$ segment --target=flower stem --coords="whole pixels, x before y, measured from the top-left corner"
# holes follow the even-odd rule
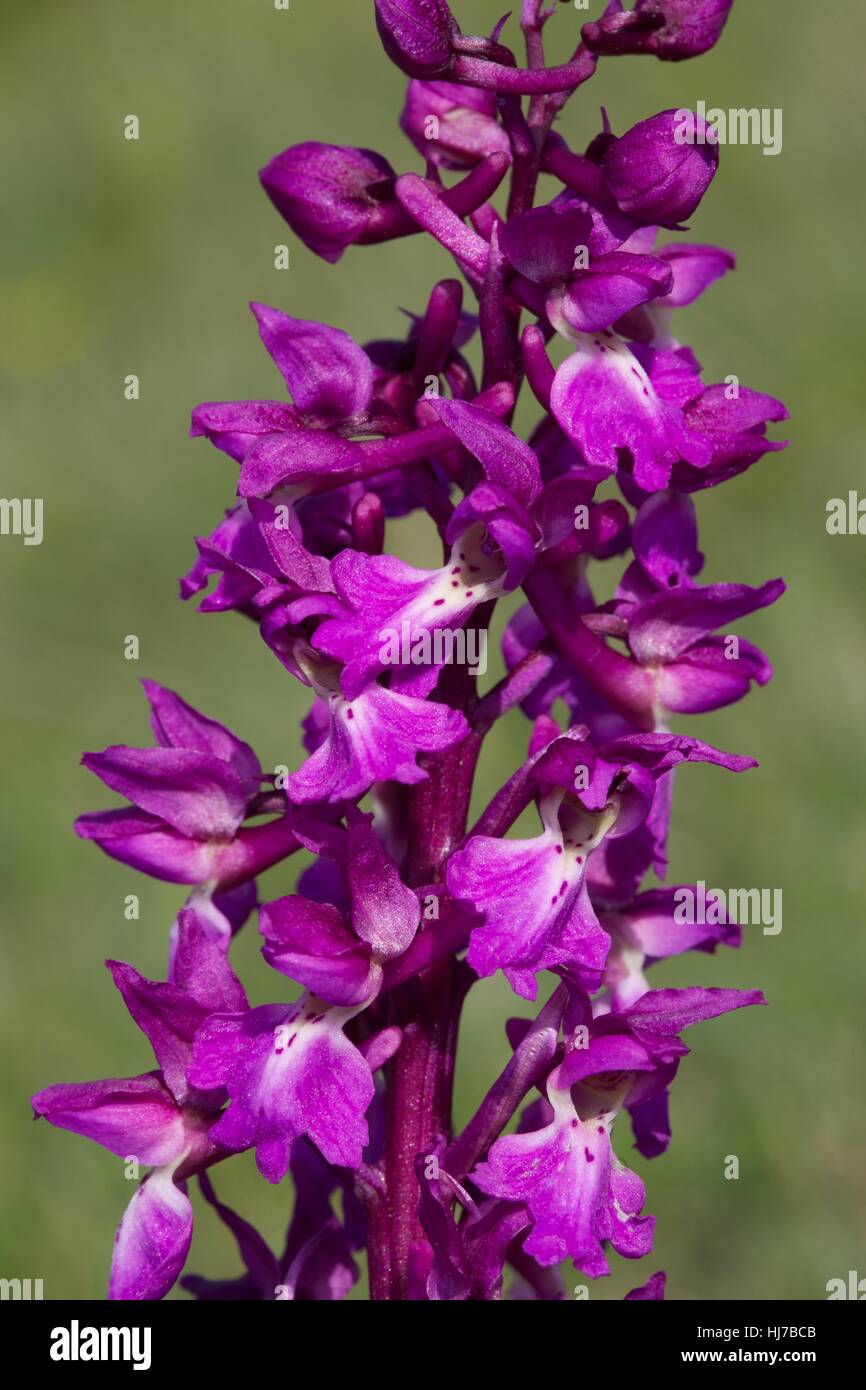
[[[413,1247],[426,1239],[417,1216],[419,1193],[416,1165],[417,1156],[432,1153],[438,1141],[450,1137],[454,1064],[459,1016],[467,984],[452,952],[392,991],[393,1020],[404,1030],[401,1046],[387,1067],[384,1153],[385,1197],[368,1219],[368,1247],[371,1300],[404,1301],[410,1298],[409,1271]],[[441,881],[444,863],[465,833],[474,772],[484,735],[472,731],[461,744],[425,761],[429,779],[412,788],[409,797],[409,839],[406,878],[415,887]],[[475,702],[475,680],[465,667],[447,667],[440,683],[441,698],[470,715]]]

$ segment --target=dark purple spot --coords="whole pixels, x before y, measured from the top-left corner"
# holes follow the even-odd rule
[[[576,1118],[571,1121],[571,1127],[574,1128],[578,1127],[579,1122]]]
[[[585,1148],[585,1156],[587,1163],[591,1163],[595,1161],[595,1157],[588,1148]]]
[[[346,717],[350,720],[354,718],[353,710],[349,707],[346,711]]]
[[[563,847],[562,845],[558,845],[554,848],[556,849],[556,853],[561,854],[563,853]]]
[[[568,887],[568,881],[563,881],[560,888],[560,895],[564,894]]]
[[[605,1131],[603,1126],[599,1126],[597,1130],[598,1135],[603,1135]]]
[[[467,599],[472,597],[474,595],[473,594],[472,590],[467,590],[465,596]]]
[[[440,606],[445,603],[444,597],[439,599],[435,600],[433,606]]]

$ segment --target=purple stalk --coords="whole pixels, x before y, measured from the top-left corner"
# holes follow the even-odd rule
[[[451,71],[451,77],[483,89],[487,88],[502,93],[525,95],[542,95],[573,91],[593,75],[595,63],[586,53],[566,64],[544,69],[521,69],[506,67],[482,59],[464,55],[458,56]]]

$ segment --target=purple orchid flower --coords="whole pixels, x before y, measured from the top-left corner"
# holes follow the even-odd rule
[[[589,858],[606,838],[631,834],[652,814],[657,782],[682,761],[707,760],[740,772],[750,761],[726,755],[698,741],[662,735],[629,735],[597,750],[582,740],[584,731],[574,730],[569,737],[555,740],[528,770],[527,784],[535,787],[544,834],[531,841],[475,836],[448,861],[448,885],[452,894],[485,914],[485,923],[471,932],[468,961],[482,978],[502,968],[517,993],[534,1000],[537,988],[536,973],[543,969],[565,969],[590,990],[597,989],[612,942],[599,923],[588,893],[586,878]],[[527,919],[525,905],[528,900],[537,905]],[[516,801],[509,811],[523,809]]]
[[[342,662],[341,687],[348,696],[359,695],[375,674],[389,666],[399,668],[399,688],[408,695],[425,694],[432,688],[444,661],[430,658],[436,649],[433,635],[446,629],[453,631],[464,627],[478,607],[516,588],[529,570],[534,557],[536,527],[513,495],[500,485],[485,484],[472,491],[454,512],[445,533],[452,550],[447,563],[436,572],[420,571],[388,556],[368,557],[346,550],[334,563],[332,571],[338,596],[350,616],[327,618],[315,632],[318,649]]]
[[[657,700],[667,709],[682,713],[707,711],[743,698],[753,681],[762,686],[772,677],[772,667],[762,652],[744,639],[713,635],[716,630],[774,602],[785,592],[782,580],[771,581],[757,589],[738,584],[696,585],[692,578],[703,566],[703,557],[697,549],[697,523],[691,499],[675,493],[659,492],[645,502],[636,515],[633,531],[635,560],[624,576],[613,607],[616,618],[622,621],[632,655],[643,665],[656,670]]]
[[[359,1050],[347,1039],[342,1029],[369,1001],[346,1008],[331,1007],[306,993],[296,1005],[263,1005],[239,1014],[215,1015],[199,1029],[190,1075],[195,1085],[205,1091],[228,1091],[230,1105],[213,1129],[214,1141],[234,1151],[255,1147],[259,1171],[271,1182],[277,1183],[287,1174],[293,1141],[304,1135],[309,1136],[329,1163],[357,1168],[369,1136],[365,1116],[375,1093],[370,1069]]]
[[[136,1190],[116,1232],[108,1298],[120,1300],[160,1299],[173,1287],[186,1259],[192,1235],[192,1210],[187,1194],[187,1179],[223,1156],[213,1137],[214,1125],[225,1099],[224,1092],[206,1096],[192,1085],[189,1075],[194,1034],[212,1010],[247,1007],[246,996],[222,949],[210,940],[193,913],[182,913],[172,976],[166,985],[147,981],[128,965],[107,962],[132,1018],[151,1043],[160,1069],[136,1077],[50,1086],[33,1097],[34,1113],[56,1126],[90,1138],[127,1162],[152,1168]]]
[[[677,768],[698,761],[741,773],[756,762],[669,729],[676,716],[723,708],[770,681],[769,658],[730,629],[781,596],[784,584],[703,583],[695,498],[784,447],[767,429],[788,416],[780,400],[729,379],[709,385],[676,317],[735,269],[731,250],[680,237],[719,170],[719,148],[691,112],[666,108],[617,135],[609,120],[581,154],[554,127],[566,104],[609,56],[640,52],[675,61],[705,52],[719,40],[732,0],[611,0],[561,64],[547,65],[544,33],[556,10],[522,0],[518,21],[527,65],[509,45],[508,15],[483,35],[463,34],[446,0],[375,0],[375,19],[386,53],[410,80],[399,123],[424,165],[400,174],[375,151],[309,140],[282,151],[260,173],[266,194],[302,244],[331,264],[352,247],[427,236],[455,262],[399,336],[385,322],[364,346],[338,327],[252,304],[261,339],[287,390],[283,398],[202,403],[190,428],[237,464],[237,492],[180,586],[207,613],[239,613],[310,699],[302,721],[303,759],[266,774],[250,745],[164,688],[147,681],[155,747],[112,746],[83,760],[127,805],[80,817],[75,830],[123,863],[190,889],[168,930],[168,980],[158,983],[110,963],[130,1015],[152,1044],[158,1068],[137,1077],[49,1087],[33,1099],[36,1113],[150,1169],[121,1219],[108,1295],[121,1301],[164,1298],[183,1270],[192,1232],[189,1178],[238,1246],[241,1273],[225,1280],[192,1273],[181,1285],[200,1301],[339,1301],[367,1271],[373,1301],[564,1300],[564,1261],[595,1279],[653,1249],[643,1181],[621,1161],[613,1125],[625,1112],[640,1155],[653,1159],[671,1143],[669,1100],[692,1024],[764,1001],[758,990],[654,987],[671,957],[739,946],[741,931],[722,909],[704,924],[679,921],[680,885],[665,887]],[[455,1128],[452,1100],[463,1000],[501,970],[517,996],[534,1001],[545,970],[556,986],[535,1017],[507,1021],[508,1048],[468,1123]],[[254,1148],[259,1174],[295,1194],[281,1251],[215,1191],[212,1168]],[[475,771],[489,734],[519,710],[532,721],[527,756],[502,768],[492,799],[470,824]],[[251,1006],[228,958],[259,894],[262,956],[280,979],[275,1002]],[[391,533],[404,517],[429,521],[434,552],[398,551]],[[260,877],[300,849],[309,857],[295,878],[261,889]],[[485,680],[489,632],[503,631],[504,676]],[[662,1301],[666,1274],[654,1272],[623,1301]],[[517,398],[525,383],[541,411],[524,434]]]
[[[649,53],[663,60],[679,61],[700,55],[714,46],[719,39],[732,7],[733,0],[638,0],[633,10],[626,10],[619,0],[612,0],[600,22],[585,24],[581,32],[584,43],[597,55],[614,55],[632,53]]]
[[[489,90],[445,82],[412,79],[408,84],[405,104],[400,119],[401,128],[419,152],[434,165],[446,169],[465,169],[473,167],[490,154],[498,151],[510,157],[510,143],[506,132],[499,122],[496,94]]]
[[[496,1139],[486,1160],[472,1174],[475,1183],[490,1195],[527,1204],[533,1224],[523,1249],[544,1267],[570,1257],[578,1268],[594,1279],[609,1272],[602,1241],[626,1258],[639,1258],[651,1250],[654,1219],[640,1216],[644,1201],[644,1184],[617,1160],[611,1146],[611,1129],[617,1114],[635,1092],[645,1103],[667,1079],[665,1064],[684,1055],[678,1032],[697,1022],[743,1006],[764,1002],[758,991],[667,990],[648,993],[631,1008],[593,1023],[589,999],[576,997],[565,1019],[566,1030],[574,1030],[563,1059],[547,1078],[546,1091],[552,1114],[542,1129]]]
[[[372,679],[354,698],[347,695],[341,683],[342,666],[300,639],[293,644],[290,669],[315,691],[318,700],[305,724],[305,743],[310,755],[304,764],[285,779],[288,792],[296,803],[339,802],[362,796],[375,783],[393,780],[409,786],[424,781],[428,774],[417,762],[418,751],[437,752],[455,745],[466,735],[468,728],[464,714],[442,703],[393,690]]]
[[[292,853],[299,845],[292,832],[284,796],[262,793],[263,773],[252,748],[219,723],[200,714],[177,695],[151,681],[144,681],[158,747],[141,749],[118,745],[84,756],[81,762],[110,788],[128,799],[131,808],[82,815],[75,823],[76,834],[96,842],[108,855],[155,877],[175,882],[232,888]],[[276,810],[279,817],[257,826],[244,826],[248,816]]]

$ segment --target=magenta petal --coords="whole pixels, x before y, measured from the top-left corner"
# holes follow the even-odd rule
[[[207,754],[231,765],[240,778],[247,782],[249,794],[253,794],[259,790],[261,779],[261,766],[252,748],[220,723],[205,716],[181,699],[176,693],[145,678],[142,683],[152,711],[151,723],[158,743],[164,747],[192,750]]]
[[[474,557],[476,568],[463,569],[462,582],[471,588],[472,596],[479,599],[486,596],[497,597],[503,588],[508,593],[519,585],[532,567],[539,535],[536,523],[506,487],[485,481],[475,487],[456,507],[446,528],[445,537],[455,548],[458,559],[471,566]],[[494,542],[500,553],[494,564],[492,555],[487,555],[488,567],[486,577],[481,574],[478,554],[472,555],[471,549],[477,547],[478,527],[483,527],[488,541]],[[486,546],[482,542],[482,556]],[[500,573],[504,564],[505,574]]]
[[[688,243],[679,243],[660,248],[658,256],[669,264],[673,273],[673,285],[663,302],[664,308],[678,308],[687,306],[701,296],[710,285],[736,266],[736,257],[730,252],[717,246]]]
[[[629,347],[648,375],[652,388],[660,400],[668,405],[684,409],[697,402],[704,392],[700,364],[690,348],[684,347],[662,349],[652,348],[640,342],[633,342]],[[695,466],[705,467],[711,458],[709,442],[703,440],[701,435],[689,419],[686,435],[681,446]]]
[[[573,207],[565,203],[555,202],[547,206],[536,208],[508,220],[502,228],[501,247],[510,264],[526,278],[540,285],[553,285],[568,280],[573,273],[579,248],[584,247],[588,249],[593,229],[589,212],[582,207]]]
[[[288,403],[265,400],[247,400],[234,402],[214,402],[202,403],[193,410],[190,437],[206,437],[218,448],[240,463],[259,436],[298,427],[300,423],[297,410]]]
[[[329,904],[319,904],[295,895],[289,895],[262,906],[260,910],[260,929],[265,941],[262,954],[272,967],[302,984],[330,1004],[345,1006],[367,1002],[375,995],[381,982],[381,968],[371,961],[369,948],[361,943],[344,921],[339,911]]]
[[[638,660],[650,666],[674,660],[717,629],[728,626],[743,617],[777,601],[785,591],[784,581],[776,579],[756,588],[747,585],[725,584],[657,594],[639,607],[629,620],[629,645]]]
[[[159,817],[182,835],[203,840],[231,838],[244,820],[247,806],[247,794],[243,782],[230,765],[204,753],[178,748],[136,749],[117,744],[99,753],[85,753],[81,762],[107,785],[146,811]]]
[[[46,1118],[52,1125],[87,1137],[122,1158],[134,1157],[145,1166],[166,1164],[179,1159],[186,1146],[184,1124],[180,1109],[157,1072],[135,1077],[83,1083],[60,1084],[48,1087],[32,1098],[34,1114]]]
[[[439,397],[430,402],[438,416],[459,441],[481,464],[488,481],[503,485],[525,506],[534,501],[541,489],[540,469],[535,452],[492,412],[479,405]]]
[[[172,959],[171,983],[209,1012],[232,1012],[244,1010],[247,1006],[246,994],[231,965],[227,953],[228,939],[214,934],[210,924],[202,920],[201,912],[192,906],[182,909],[178,915],[176,936]],[[226,921],[227,929],[231,932],[231,923]],[[247,903],[243,914],[250,908]]]
[[[302,591],[328,593],[333,592],[329,561],[322,556],[310,553],[302,541],[289,526],[281,524],[281,519],[276,508],[266,501],[257,499],[250,499],[249,510],[257,525],[259,534],[279,571],[293,586]],[[292,517],[295,526],[300,534],[300,524]]]
[[[655,1274],[643,1285],[632,1290],[625,1295],[625,1301],[660,1301],[664,1300],[666,1277],[664,1270]]]
[[[328,1009],[305,998],[291,1007],[272,1005],[256,1008],[241,1016],[213,1016],[197,1034],[191,1080],[203,1089],[228,1088],[231,1105],[212,1130],[213,1140],[233,1150],[256,1146],[259,1169],[270,1182],[279,1182],[288,1169],[292,1142],[307,1134],[329,1163],[356,1168],[369,1137],[364,1115],[373,1097],[374,1088],[369,1066],[341,1030],[358,1009]]]
[[[712,988],[704,989],[695,987],[686,989],[670,989],[650,991],[621,1015],[633,1029],[655,1036],[674,1036],[683,1029],[701,1021],[747,1006],[764,1005],[766,1001],[761,991]]]
[[[130,966],[120,962],[108,961],[107,965],[132,1017],[150,1042],[167,1085],[180,1105],[190,1100],[190,1089],[187,1082],[187,1073],[192,1057],[192,1042],[198,1028],[209,1012],[174,985],[147,980]]]
[[[201,611],[223,611],[233,608],[244,608],[260,600],[261,593],[278,582],[278,572],[256,523],[245,503],[241,503],[225,514],[224,519],[207,538],[196,538],[199,557],[192,570],[181,581],[181,597],[186,600],[206,587],[212,576],[218,575],[218,581],[212,592],[204,597],[200,605]],[[157,720],[153,720],[158,742],[170,745],[171,740],[160,733]]]
[[[637,357],[616,334],[605,332],[593,336],[577,334],[575,352],[564,361],[555,374],[551,395],[551,411],[567,436],[579,447],[587,462],[613,472],[618,466],[620,450],[629,450],[634,459],[635,479],[650,492],[666,486],[673,466],[690,446],[680,412],[658,397],[647,374]]]
[[[177,1186],[169,1172],[157,1171],[146,1178],[132,1197],[116,1233],[108,1294],[109,1300],[132,1301],[160,1300],[172,1289],[185,1263],[192,1238],[193,1216],[185,1185]]]
[[[631,734],[616,738],[604,746],[605,758],[632,765],[630,773],[639,767],[647,769],[656,779],[683,762],[705,762],[724,767],[731,771],[742,772],[758,766],[755,760],[743,755],[729,754],[702,741],[688,736],[658,732],[646,734]],[[669,814],[669,803],[663,808]]]
[[[568,862],[560,837],[550,830],[533,840],[502,840],[477,835],[448,861],[448,891],[486,915],[484,924],[471,931],[468,961],[482,978],[504,969],[513,988],[524,997],[535,998],[534,972],[563,963],[592,977],[586,982],[595,988],[609,949],[609,939],[600,927],[586,892],[582,891],[583,863]]]
[[[638,306],[668,294],[672,280],[670,269],[664,261],[651,256],[637,255],[615,252],[591,261],[587,268],[572,278],[562,291],[554,291],[549,300],[549,314],[554,324],[560,316],[571,330],[589,333],[607,328]]]
[[[643,1184],[616,1160],[610,1146],[609,1125],[597,1119],[582,1121],[577,1115],[566,1092],[552,1092],[557,1098],[553,1120],[540,1131],[504,1136],[493,1144],[487,1161],[474,1170],[473,1179],[482,1190],[496,1196],[526,1202],[534,1222],[523,1249],[544,1267],[554,1266],[570,1255],[579,1269],[596,1278],[609,1272],[600,1241],[609,1238],[619,1252],[630,1257],[645,1250],[652,1237],[652,1221],[637,1217],[643,1202]]]
[[[649,1072],[655,1069],[656,1063],[647,1047],[628,1034],[610,1034],[592,1038],[588,1046],[569,1051],[554,1074],[553,1083],[559,1089],[563,1091],[588,1078],[604,1073],[625,1073],[635,1071]]]
[[[729,649],[727,637],[719,636],[710,638],[689,648],[679,659],[667,664],[659,673],[658,686],[659,699],[666,709],[679,713],[701,713],[721,708],[742,698],[748,693],[752,683],[765,686],[772,677],[772,666],[763,651],[738,637],[736,653]]]
[[[394,780],[410,785],[426,779],[427,773],[415,762],[419,751],[439,751],[461,740],[468,730],[465,718],[460,712],[445,705],[398,694],[374,683],[352,702],[335,695],[329,702],[330,725],[327,738],[300,769],[285,779],[289,795],[297,802],[352,799],[363,794],[376,781]]]
[[[711,385],[691,404],[687,413],[689,427],[713,438],[746,433],[763,426],[768,422],[779,422],[788,419],[788,412],[783,403],[771,396],[741,386],[732,398],[730,386],[723,384]]]
[[[265,498],[285,484],[306,482],[322,474],[337,475],[351,472],[353,465],[362,457],[356,444],[326,430],[296,427],[281,432],[262,435],[245,456],[239,478],[238,490],[240,497]]]
[[[350,826],[346,872],[352,903],[351,917],[353,929],[372,949],[380,959],[389,959],[401,955],[412,942],[420,922],[421,909],[417,895],[403,883],[396,865],[389,855],[370,821],[364,818]]]
[[[373,365],[365,352],[345,332],[314,321],[295,319],[263,304],[254,303],[250,306],[257,320],[262,341],[284,378],[298,410],[326,425],[334,424],[364,411],[369,403],[373,384]]]
[[[491,1195],[527,1203],[534,1223],[524,1247],[543,1267],[554,1266],[571,1255],[574,1259],[601,1252],[594,1231],[596,1213],[605,1195],[610,1164],[610,1148],[606,1128],[599,1137],[594,1126],[586,1133],[575,1115],[574,1122],[557,1118],[540,1131],[502,1137],[492,1147],[487,1161],[476,1168],[472,1175],[474,1183]]]
[[[615,1251],[624,1258],[638,1259],[652,1251],[655,1220],[652,1216],[640,1217],[645,1200],[645,1186],[639,1176],[626,1167],[613,1155],[607,1204],[598,1221],[597,1229],[600,1236],[609,1240]]]
[[[338,595],[346,609],[346,615],[323,621],[316,633],[317,648],[345,664],[341,677],[342,690],[351,697],[358,695],[385,665],[382,654],[389,636],[394,633],[399,643],[405,622],[410,640],[437,623],[451,619],[458,625],[474,605],[449,603],[444,620],[439,618],[434,603],[447,582],[446,572],[417,569],[390,555],[368,556],[346,548],[333,562],[332,571]]]
[[[405,103],[400,119],[401,128],[422,155],[440,168],[465,169],[473,167],[488,155],[497,152],[510,156],[510,145],[507,134],[497,121],[497,100],[494,92],[461,84],[413,79],[408,84]],[[438,128],[430,128],[430,116],[437,120]]]
[[[159,817],[121,808],[116,810],[82,815],[75,821],[75,831],[79,837],[92,840],[108,855],[142,872],[167,881],[188,884],[203,884],[211,877],[214,867],[214,847],[202,841],[190,839],[167,828]]]
[[[635,555],[643,571],[662,591],[689,585],[693,577],[700,572],[704,558],[697,545],[697,523],[694,505],[688,497],[679,493],[665,491],[650,497],[640,508],[634,520],[632,538]]]

